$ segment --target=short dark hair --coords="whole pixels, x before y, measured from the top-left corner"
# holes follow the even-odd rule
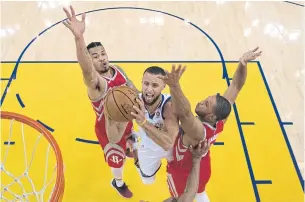
[[[102,46],[102,47],[104,46],[100,43],[102,42],[91,42],[91,43],[87,45],[87,50],[88,50],[95,47]]]
[[[160,75],[165,76],[166,74],[163,68],[162,68],[158,66],[151,66],[149,67],[145,70],[143,74],[147,73],[145,72],[156,75]]]
[[[217,92],[216,99],[216,105],[215,109],[216,121],[222,120],[226,119],[229,115],[231,111],[231,104],[226,98],[222,96],[218,93]]]

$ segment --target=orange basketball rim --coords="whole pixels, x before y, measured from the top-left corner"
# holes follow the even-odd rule
[[[51,202],[61,202],[63,197],[65,183],[64,182],[63,164],[63,160],[61,152],[59,147],[56,141],[52,135],[43,125],[36,121],[26,116],[11,112],[3,111],[1,111],[1,119],[14,120],[20,122],[33,128],[42,134],[47,140],[50,145],[54,151],[56,156],[56,160],[57,166],[56,173],[57,175],[54,187],[50,199]]]

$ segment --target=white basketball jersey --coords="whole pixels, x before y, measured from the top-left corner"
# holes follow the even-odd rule
[[[148,121],[154,125],[154,126],[160,130],[163,130],[164,124],[164,115],[163,117],[164,108],[165,104],[171,99],[171,96],[168,94],[161,94],[161,102],[153,114],[149,114],[149,113],[145,108],[145,116],[147,120]],[[146,148],[148,148],[155,151],[166,152],[165,150],[164,150],[150,138],[149,138],[144,130],[140,127],[139,132],[139,134],[141,138],[141,145],[142,145]],[[140,93],[140,97],[142,96]]]

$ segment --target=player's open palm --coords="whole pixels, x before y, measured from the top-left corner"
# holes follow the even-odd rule
[[[85,30],[85,14],[86,13],[82,14],[82,19],[80,22],[76,17],[75,12],[72,6],[70,6],[71,14],[69,12],[66,8],[63,8],[64,12],[65,12],[68,19],[62,23],[68,28],[69,28],[75,37],[78,38],[82,36]]]
[[[246,63],[257,58],[258,57],[262,54],[262,51],[259,51],[259,47],[256,47],[256,48],[245,53],[243,55],[240,59],[240,62],[244,65],[246,65]]]
[[[199,160],[208,153],[210,146],[210,145],[207,140],[206,138],[203,142],[199,142],[199,144],[194,148],[191,144],[189,148],[189,149],[192,154],[194,160]]]
[[[166,75],[164,76],[158,76],[158,78],[162,79],[169,87],[173,87],[177,86],[182,75],[186,69],[186,66],[183,66],[183,68],[181,64],[180,64],[177,69],[175,65],[172,65],[172,69],[170,73],[169,72],[165,70],[166,71]]]

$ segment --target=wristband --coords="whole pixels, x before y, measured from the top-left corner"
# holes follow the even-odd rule
[[[146,119],[141,123],[138,125],[143,126],[147,121],[147,119]]]

